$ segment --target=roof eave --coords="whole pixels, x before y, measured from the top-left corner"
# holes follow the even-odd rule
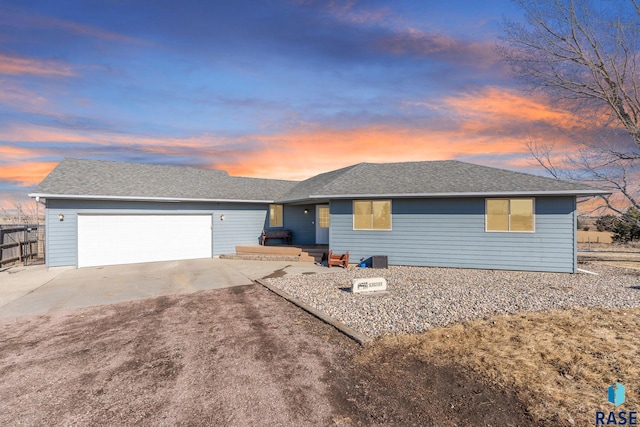
[[[164,202],[218,202],[241,203],[273,203],[273,200],[251,200],[247,199],[201,198],[182,198],[160,197],[126,196],[85,195],[50,194],[48,193],[29,193],[28,196],[32,198],[57,199],[91,200],[108,200],[131,201],[143,201],[147,202],[151,201]]]
[[[322,198],[322,197],[313,196],[309,196],[307,197],[298,198],[286,199],[277,199],[276,198],[275,203],[284,204],[290,203],[311,202],[316,201]]]
[[[593,196],[611,194],[611,191],[599,190],[559,190],[557,191],[517,191],[495,192],[462,192],[440,193],[393,193],[365,194],[355,193],[351,194],[315,195],[310,195],[306,198],[286,199],[277,200],[278,203],[288,203],[299,202],[307,200],[330,199],[345,199],[368,198],[443,198],[466,197],[489,197],[512,196]]]

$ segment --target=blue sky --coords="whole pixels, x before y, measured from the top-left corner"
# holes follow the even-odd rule
[[[62,158],[71,157],[222,168],[235,175],[298,179],[359,162],[455,159],[532,172],[524,144],[531,138],[563,143],[579,126],[569,114],[553,107],[542,97],[521,92],[494,51],[503,15],[516,20],[521,14],[509,0],[482,1],[248,1],[106,0],[0,1],[0,201],[0,206],[22,199]]]

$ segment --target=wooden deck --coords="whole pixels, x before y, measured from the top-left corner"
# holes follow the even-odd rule
[[[244,245],[242,246],[236,246],[236,256],[241,257],[258,257],[261,259],[267,259],[271,258],[281,260],[285,259],[293,261],[308,262],[320,262],[325,258],[328,253],[328,245],[269,245],[265,246],[259,245]]]

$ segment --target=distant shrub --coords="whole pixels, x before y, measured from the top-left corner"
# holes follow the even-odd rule
[[[584,231],[588,231],[590,230],[590,226],[584,226],[583,229]]]
[[[595,224],[597,231],[604,232],[604,231],[613,232],[617,221],[619,221],[619,217],[609,214],[599,217],[595,222]]]
[[[640,240],[640,211],[631,206],[622,216],[617,218],[613,230],[613,235],[612,237],[614,242],[624,243],[636,241]]]

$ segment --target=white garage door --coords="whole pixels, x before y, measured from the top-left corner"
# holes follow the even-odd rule
[[[212,230],[211,215],[78,215],[78,267],[137,263],[202,258],[209,258],[212,254]]]

